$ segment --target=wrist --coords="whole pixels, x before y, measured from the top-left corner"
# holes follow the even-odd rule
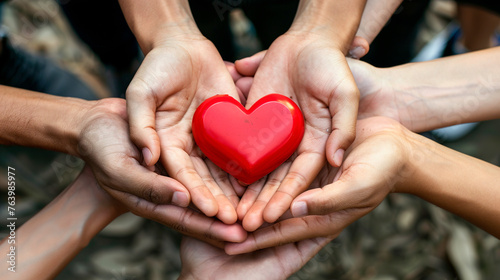
[[[128,24],[135,36],[142,50],[145,55],[167,37],[186,36],[196,35],[197,36],[202,36],[194,20],[187,0],[171,1],[163,1],[157,0],[153,1],[119,0],[120,4]]]
[[[80,222],[81,226],[79,226],[78,238],[81,248],[85,247],[91,239],[107,225],[119,216],[126,212],[126,209],[102,189],[98,184],[91,170],[87,166],[70,187],[68,191],[67,197],[61,200],[67,205],[71,205],[71,209],[77,208],[81,216],[75,220]],[[68,209],[68,212],[72,210]]]
[[[79,104],[73,104],[76,106],[68,106],[68,112],[74,112],[63,116],[59,117],[65,121],[62,125],[64,133],[64,139],[67,139],[66,144],[67,147],[65,149],[68,154],[75,156],[80,157],[79,149],[81,130],[82,132],[82,125],[86,122],[87,116],[87,112],[92,108],[96,101],[77,100]]]
[[[80,110],[75,116],[73,122],[71,122],[75,128],[76,134],[74,144],[72,148],[74,155],[88,161],[93,149],[94,140],[90,137],[89,137],[100,133],[97,129],[102,128],[102,124],[97,121],[103,119],[107,119],[114,115],[124,119],[127,117],[126,108],[126,102],[124,99],[114,98],[107,98],[97,101],[86,101],[87,105],[85,109]]]
[[[336,1],[326,0],[321,1],[301,0],[293,23],[288,32],[290,34],[304,34],[320,36],[327,39],[346,55],[356,32],[358,28],[365,4],[367,0],[340,0]]]
[[[422,186],[417,179],[420,178],[421,170],[425,165],[426,157],[433,157],[429,153],[434,150],[432,141],[405,129],[404,143],[405,154],[403,168],[397,181],[394,187],[394,192],[410,194],[418,196],[421,191]]]

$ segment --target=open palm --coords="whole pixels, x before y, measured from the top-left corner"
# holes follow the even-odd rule
[[[237,198],[228,180],[228,176],[213,165],[207,163],[195,143],[191,131],[192,118],[197,107],[206,99],[217,94],[229,94],[238,100],[238,94],[231,76],[226,69],[224,62],[211,42],[201,36],[196,38],[166,40],[158,47],[149,52],[129,87],[127,91],[127,104],[130,117],[131,136],[139,146],[152,147],[150,164],[156,162],[161,153],[161,161],[169,175],[183,184],[190,191],[191,199],[195,206],[208,216],[216,215],[222,221],[229,224],[236,222],[235,206],[237,202]]]

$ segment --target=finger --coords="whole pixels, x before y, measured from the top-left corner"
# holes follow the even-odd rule
[[[319,238],[308,239],[300,241],[294,244],[296,249],[300,252],[299,258],[290,254],[286,255],[286,263],[288,263],[288,267],[290,267],[296,271],[305,264],[312,258],[324,247],[334,239],[331,237],[317,237]]]
[[[338,180],[321,188],[310,190],[298,196],[293,202],[291,207],[291,211],[294,217],[302,217],[308,215],[324,215],[353,208],[360,209],[373,209],[382,201],[387,194],[384,190],[379,188],[380,184],[371,174],[376,174],[377,177],[384,176],[377,171],[374,171],[372,167],[363,164],[353,166],[346,170],[341,170]]]
[[[234,82],[238,81],[239,79],[243,77],[243,76],[239,74],[235,67],[234,63],[228,62],[229,61],[224,61],[224,63]]]
[[[162,147],[162,152],[166,155],[161,157],[167,171],[170,175],[184,185],[188,190],[191,196],[191,200],[198,208],[201,212],[210,217],[215,216],[218,212],[218,203],[211,191],[200,176],[195,168],[191,158],[185,151],[175,148]]]
[[[361,58],[367,54],[369,50],[369,45],[367,41],[367,40],[362,37],[358,36],[356,36],[351,44],[348,54],[348,57],[356,59],[360,59]]]
[[[119,174],[119,176],[115,176],[113,184],[120,187],[120,191],[132,194],[138,197],[156,204],[174,204],[183,207],[189,206],[190,200],[190,196],[188,190],[179,182],[171,178],[161,175],[149,170],[145,167],[136,162],[125,165],[127,169],[112,170],[113,174]],[[102,186],[107,188],[108,192],[110,188],[106,186]]]
[[[342,230],[357,219],[366,213],[355,209],[351,211],[336,212],[326,216],[309,216],[301,218],[296,218],[285,220],[268,227],[260,229],[253,233],[250,233],[245,241],[240,243],[227,243],[225,247],[226,254],[233,255],[247,253],[266,248],[273,247],[308,239],[319,237],[326,237],[333,238],[339,235]]]
[[[229,199],[222,190],[228,188],[227,173],[220,172],[217,174],[211,173],[206,164],[207,161],[205,161],[200,158],[193,158],[193,164],[195,169],[202,179],[205,185],[209,190],[217,202],[218,210],[216,217],[222,221],[227,224],[231,224],[236,222],[237,218],[236,212],[235,208]],[[216,179],[214,176],[215,175],[221,176]],[[227,179],[224,181],[223,175]],[[217,180],[221,183],[219,186]]]
[[[307,189],[324,165],[326,161],[323,155],[318,153],[302,153],[294,160],[286,176],[281,183],[278,189],[269,202],[264,210],[263,217],[266,222],[273,223],[289,209],[294,198]]]
[[[304,240],[291,244],[284,245],[276,248],[277,253],[280,257],[283,271],[281,272],[285,275],[290,275],[296,272],[321,250],[322,246],[323,247],[331,241],[331,238],[323,238],[316,238]],[[283,249],[283,253],[279,252]]]
[[[241,185],[237,179],[230,175],[229,178],[231,185],[233,188],[235,192],[238,196],[238,197],[242,197],[244,194],[247,188],[247,186],[245,186]],[[239,205],[239,202],[238,203]]]
[[[236,88],[238,95],[240,101],[243,106],[247,105],[246,104],[246,97],[243,93],[240,88],[236,87]]]
[[[188,208],[179,207],[172,205],[158,205],[132,195],[114,190],[112,190],[113,196],[118,198],[130,211],[139,216],[156,221],[169,227],[186,235],[195,237],[201,240],[212,243],[215,241],[240,242],[246,240],[247,234],[239,224],[227,225],[213,218],[210,218],[201,213],[196,212]]]
[[[264,186],[265,180],[267,178],[263,178],[255,182],[248,186],[247,187],[237,207],[237,209],[238,219],[243,220],[245,216],[257,199],[261,191]]]
[[[236,207],[237,207],[239,200],[229,181],[228,174],[215,165],[210,160],[206,159],[201,166],[195,166],[195,168],[205,182],[205,184],[210,190],[216,199],[218,204],[218,212],[216,216],[222,221],[227,224],[234,224],[237,220]]]
[[[251,87],[253,83],[254,78],[252,77],[244,77],[240,79],[236,82],[236,85],[238,89],[239,89],[245,98],[245,100],[248,96],[250,92]]]
[[[139,80],[133,80],[126,91],[127,111],[129,118],[129,126],[131,139],[137,147],[141,150],[144,162],[148,166],[154,165],[158,160],[160,156],[160,141],[155,128],[155,122],[156,104],[155,99],[148,89],[147,85],[143,85]]]
[[[356,35],[364,38],[370,43],[373,41],[399,6],[403,0],[372,0],[366,2],[366,4]]]
[[[350,75],[338,86],[337,91],[347,93],[343,99],[339,100],[333,100],[336,98],[331,99],[329,106],[332,117],[332,132],[328,138],[326,145],[326,153],[328,161],[333,167],[339,167],[342,163],[345,150],[351,145],[355,138],[356,130],[356,122],[359,100],[359,91],[356,85],[353,77]]]
[[[216,165],[208,159],[204,159],[210,173],[214,179],[216,184],[220,187],[220,189],[223,193],[228,199],[234,207],[235,210],[239,202],[239,198],[230,180],[231,176]]]
[[[265,56],[267,51],[265,50],[255,54],[252,56],[238,60],[235,63],[235,67],[238,72],[239,73],[244,76],[254,76],[260,64]]]
[[[243,227],[248,231],[254,231],[258,228],[263,225],[264,221],[264,212],[268,203],[275,194],[279,187],[289,170],[291,163],[289,162],[285,162],[269,175],[265,181],[264,187],[255,186],[256,188],[252,194],[251,192],[252,198],[248,198],[248,205],[255,195],[258,195],[257,199],[252,203],[250,208],[244,216],[242,223]]]

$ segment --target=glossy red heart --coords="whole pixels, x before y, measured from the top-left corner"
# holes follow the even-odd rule
[[[209,98],[200,105],[194,115],[192,129],[194,138],[203,153],[215,164],[244,183],[251,184],[269,173],[275,169],[291,156],[301,142],[304,132],[304,121],[302,113],[298,107],[292,100],[285,96],[277,94],[270,94],[257,101],[248,111],[235,99],[227,95],[220,95]]]

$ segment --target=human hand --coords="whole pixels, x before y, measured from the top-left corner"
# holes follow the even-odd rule
[[[232,224],[237,220],[235,209],[238,199],[229,181],[228,175],[206,159],[195,143],[191,133],[192,118],[197,107],[206,99],[217,94],[227,94],[239,100],[236,88],[219,54],[211,42],[199,34],[181,35],[170,35],[159,41],[147,55],[127,90],[127,109],[130,119],[130,132],[132,140],[142,151],[145,165],[153,166],[161,156],[161,161],[168,174],[186,187],[195,206],[207,216],[215,216],[225,223]]]
[[[359,93],[346,61],[345,56],[336,45],[320,36],[291,33],[282,36],[275,41],[267,52],[258,54],[253,57],[236,62],[236,69],[244,76],[256,75],[250,88],[246,106],[249,107],[263,96],[274,92],[286,95],[296,102],[303,112],[306,124],[304,137],[295,154],[290,161],[286,162],[274,172],[269,175],[263,188],[263,182],[259,182],[249,187],[238,207],[238,216],[243,219],[243,227],[252,232],[265,222],[271,223],[277,220],[289,207],[292,200],[309,186],[328,159],[329,163],[335,166],[340,166],[345,151],[354,138]]]
[[[410,109],[414,106],[420,106],[426,102],[417,91],[397,91],[393,86],[394,80],[399,78],[392,73],[397,73],[397,69],[389,68],[377,68],[365,62],[348,58],[347,60],[357,85],[360,92],[360,97],[358,118],[360,119],[377,116],[384,116],[395,120],[399,122],[409,129],[414,127],[413,120],[418,118],[411,113],[415,111]]]
[[[13,280],[36,279],[54,279],[57,275],[71,260],[79,251],[89,244],[90,240],[115,218],[126,212],[125,208],[99,187],[90,169],[86,165],[83,170],[75,180],[53,200],[34,216],[17,228],[15,239],[4,238],[0,243],[0,251],[3,255],[7,255],[7,263],[10,263],[9,269],[0,270],[0,278]],[[12,244],[17,248],[12,252]],[[16,267],[16,262],[23,265]],[[14,244],[24,244],[19,246]],[[9,258],[14,255],[14,259]]]
[[[90,109],[81,113],[81,122],[80,136],[78,142],[78,153],[91,167],[101,187],[133,213],[166,225],[188,235],[211,241],[243,241],[247,234],[238,224],[226,225],[216,219],[207,217],[187,207],[189,203],[189,192],[183,185],[171,178],[156,173],[141,164],[142,160],[141,153],[131,142],[128,130],[125,101],[121,99],[104,99],[94,103]]]
[[[378,117],[358,120],[356,140],[347,152],[347,156],[339,170],[326,165],[318,177],[311,186],[311,190],[306,191],[294,199],[291,209],[294,218],[285,219],[275,224],[258,230],[248,236],[247,240],[242,243],[227,244],[225,249],[228,254],[238,254],[251,252],[260,249],[322,236],[335,237],[347,226],[368,213],[379,205],[389,192],[398,191],[393,187],[402,177],[410,175],[407,164],[410,151],[408,147],[408,136],[410,132],[395,121],[384,117]]]
[[[303,266],[324,246],[331,240],[327,238],[317,238],[300,241],[295,244],[291,244],[270,248],[247,254],[233,256],[225,254],[224,250],[217,248],[198,240],[188,237],[184,237],[182,241],[180,250],[182,265],[182,271],[179,279],[285,279],[297,271]]]

